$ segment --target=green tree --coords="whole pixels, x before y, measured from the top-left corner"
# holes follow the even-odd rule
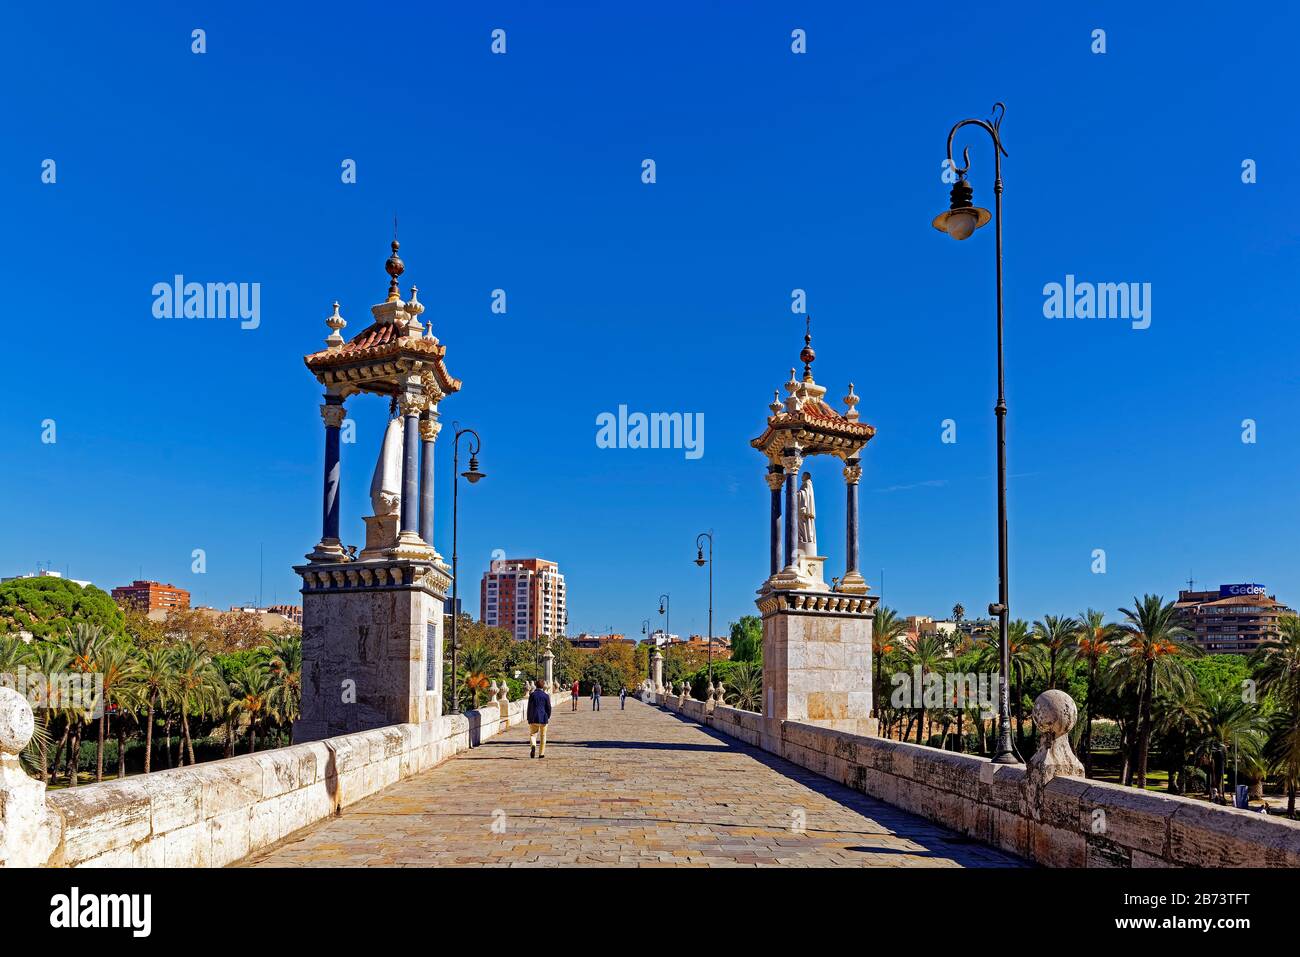
[[[79,625],[94,627],[111,634],[120,634],[124,626],[123,612],[107,593],[93,586],[83,587],[68,579],[49,577],[18,578],[0,585],[0,634],[26,631],[38,638],[54,638],[68,634]]]
[[[885,697],[884,678],[884,670],[887,659],[899,649],[906,631],[906,623],[890,608],[879,603],[875,610],[872,625],[872,641],[874,678],[873,703],[876,715],[883,713]]]
[[[1020,618],[1008,623],[1008,640],[1010,675],[1001,678],[1010,682],[1011,709],[1015,720],[1018,746],[1023,752],[1025,741],[1023,726],[1024,722],[1024,683],[1029,679],[1042,673],[1044,669],[1042,649],[1032,641],[1028,623]],[[981,670],[1000,674],[1001,668],[1000,649],[1000,635],[996,631],[986,634],[976,645],[976,659]]]
[[[759,663],[744,661],[738,663],[724,681],[724,700],[740,710],[760,711],[763,693],[762,669]]]
[[[1147,593],[1140,602],[1134,597],[1133,609],[1119,609],[1126,619],[1123,629],[1128,638],[1122,651],[1135,674],[1140,676],[1138,687],[1138,720],[1135,744],[1136,787],[1143,790],[1146,785],[1148,755],[1152,731],[1152,707],[1155,694],[1155,684],[1158,674],[1171,677],[1185,673],[1182,658],[1199,653],[1199,649],[1189,641],[1190,633],[1182,624],[1182,614],[1173,601],[1167,603],[1159,596]]]
[[[228,686],[205,647],[189,641],[184,641],[176,646],[173,660],[176,696],[179,707],[183,750],[191,766],[196,763],[190,724],[190,713],[201,714],[224,702],[228,695]]]
[[[142,650],[134,677],[146,711],[144,773],[149,774],[152,768],[153,734],[156,711],[160,704],[165,706],[171,699],[175,687],[173,659],[171,652],[159,644]]]
[[[928,742],[927,715],[924,692],[927,674],[941,674],[948,661],[944,644],[938,635],[930,634],[912,635],[904,644],[904,654],[907,665],[915,672],[918,668],[921,683],[919,698],[921,705],[917,725],[917,744]]]
[[[1240,693],[1224,690],[1215,690],[1204,696],[1205,714],[1203,722],[1193,742],[1193,754],[1209,767],[1207,788],[1211,793],[1223,790],[1223,781],[1229,759],[1235,752],[1239,759],[1242,754],[1257,755],[1262,748],[1267,723],[1253,703],[1245,701]]]
[[[1297,789],[1300,784],[1300,618],[1289,614],[1279,620],[1280,633],[1262,642],[1258,651],[1252,656],[1251,663],[1261,688],[1274,699],[1278,709],[1271,718],[1266,752],[1276,765],[1285,784],[1288,800],[1288,816],[1295,818]]]
[[[1046,615],[1042,620],[1033,622],[1032,638],[1043,650],[1046,661],[1048,690],[1057,688],[1058,666],[1068,663],[1076,631],[1080,625],[1073,617]]]
[[[762,664],[762,622],[758,616],[746,615],[730,624],[731,661],[755,662]]]
[[[1077,629],[1073,638],[1072,657],[1084,666],[1086,673],[1086,715],[1081,744],[1082,759],[1085,769],[1085,777],[1092,777],[1092,725],[1098,709],[1098,677],[1101,666],[1115,651],[1122,635],[1117,625],[1106,623],[1103,612],[1090,608],[1079,616]]]

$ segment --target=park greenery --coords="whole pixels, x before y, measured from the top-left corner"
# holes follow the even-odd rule
[[[186,609],[158,621],[117,605],[104,592],[59,578],[17,580],[0,585],[0,675],[102,675],[102,708],[37,707],[37,731],[24,758],[31,772],[54,787],[103,780],[107,767],[121,777],[287,744],[301,704],[302,641],[296,629],[264,634],[258,616]],[[1011,724],[1015,746],[1026,757],[1037,746],[1030,712],[1036,696],[1053,687],[1068,692],[1081,710],[1071,741],[1089,777],[1222,800],[1235,781],[1246,784],[1252,797],[1262,797],[1267,786],[1287,796],[1287,815],[1295,817],[1300,775],[1300,618],[1289,615],[1252,656],[1201,653],[1174,603],[1146,594],[1112,619],[1095,609],[1009,624]],[[988,628],[914,634],[893,608],[876,607],[873,630],[875,716],[882,736],[986,756],[996,747],[996,694],[984,702],[951,694],[948,677],[997,674],[1000,667],[999,635]],[[588,694],[597,681],[608,694],[637,690],[650,673],[648,644],[611,643],[595,651],[576,648],[563,637],[518,641],[508,632],[461,617],[457,623],[459,648],[455,676],[450,665],[451,640],[445,640],[444,701],[450,703],[454,680],[463,709],[485,705],[492,682],[505,683],[511,701],[520,699],[544,672],[544,655],[549,647],[556,684]],[[762,624],[755,615],[731,623],[731,659],[712,661],[712,681],[723,683],[726,704],[757,712],[762,706]],[[698,701],[710,695],[707,653],[682,644],[662,648],[664,683],[679,688],[685,681]],[[905,675],[944,689],[939,700],[895,700],[900,677]]]
[[[1173,794],[1204,794],[1218,801],[1231,790],[1234,777],[1260,799],[1267,784],[1287,795],[1287,815],[1294,817],[1300,774],[1300,618],[1281,618],[1280,634],[1265,641],[1254,655],[1203,654],[1174,603],[1153,594],[1136,599],[1114,620],[1091,608],[1076,616],[1045,616],[1036,622],[1011,621],[1008,632],[1013,739],[1022,757],[1033,753],[1036,745],[1031,717],[1033,700],[1049,687],[1064,690],[1077,701],[1081,714],[1071,739],[1088,776],[1144,788],[1160,782]],[[876,713],[883,736],[955,750],[989,755],[996,744],[996,719],[976,703],[956,696],[933,707],[896,706],[892,699],[899,675],[995,674],[1001,665],[998,633],[911,634],[892,608],[877,607],[873,635]]]
[[[264,634],[258,616],[179,611],[158,623],[135,611],[119,609],[101,590],[58,579],[25,579],[0,586],[0,674],[29,697],[39,694],[36,733],[23,759],[32,773],[53,786],[72,786],[104,778],[107,766],[118,777],[195,764],[203,760],[287,743],[301,703],[301,639],[296,629]],[[49,699],[48,680],[71,675],[100,675],[103,685],[97,700],[73,702]]]

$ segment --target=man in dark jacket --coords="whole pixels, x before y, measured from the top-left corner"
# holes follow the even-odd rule
[[[526,717],[530,730],[530,758],[545,758],[546,728],[551,716],[551,699],[544,689],[544,679],[538,679],[534,690],[529,695],[527,706]]]
[[[591,690],[592,710],[600,710],[600,701],[602,690],[599,681],[594,681]]]

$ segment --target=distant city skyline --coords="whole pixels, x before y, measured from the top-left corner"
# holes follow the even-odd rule
[[[1177,19],[1156,8],[1006,8],[976,57],[935,57],[969,43],[966,19],[899,7],[800,11],[759,1],[740,19],[725,7],[695,9],[688,24],[635,8],[561,12],[524,5],[405,13],[400,33],[437,45],[437,57],[392,56],[393,23],[381,16],[311,19],[278,8],[203,10],[208,52],[194,56],[184,16],[124,20],[108,7],[79,10],[76,30],[56,27],[59,11],[18,6],[0,43],[0,74],[17,90],[39,75],[43,94],[11,102],[0,176],[12,229],[1,234],[11,378],[0,433],[11,467],[0,472],[0,572],[22,575],[44,562],[107,589],[141,577],[175,583],[204,606],[299,603],[293,568],[321,537],[321,393],[301,357],[323,347],[334,300],[354,334],[382,299],[395,213],[407,272],[463,386],[439,411],[482,434],[483,483],[459,489],[460,598],[477,619],[476,581],[495,553],[546,556],[562,568],[573,594],[568,631],[662,627],[657,596],[670,592],[674,633],[707,632],[707,571],[694,566],[696,534],[715,531],[714,631],[749,613],[768,566],[765,460],[749,445],[802,346],[806,307],[817,352],[816,374],[838,409],[852,381],[862,417],[879,431],[863,456],[861,570],[875,593],[902,613],[940,616],[959,601],[975,616],[996,598],[992,240],[986,229],[957,244],[929,225],[949,201],[942,165],[950,125],[1004,102],[1011,616],[1028,620],[1095,607],[1112,614],[1146,591],[1174,600],[1190,574],[1200,583],[1260,582],[1290,606],[1300,595],[1295,477],[1300,471],[1295,281],[1300,235],[1284,210],[1296,137],[1288,101],[1291,19],[1284,11],[1207,8]],[[356,441],[342,446],[341,516],[345,541],[360,544],[386,407],[349,399]],[[233,282],[257,318],[158,318],[154,287]],[[600,432],[622,410],[691,422],[691,446],[645,449]],[[835,467],[814,463],[827,577],[843,573],[844,504]],[[1054,318],[1056,294],[1125,289],[1139,318]],[[451,450],[438,442],[435,547],[451,556]],[[969,138],[975,203],[993,205],[990,146]],[[322,73],[322,54],[371,68]],[[510,31],[508,55],[489,52],[494,28]],[[1105,26],[1109,52],[1091,53],[1090,31]],[[806,30],[807,53],[790,51],[793,28]],[[41,182],[46,159],[57,162],[57,182]]]

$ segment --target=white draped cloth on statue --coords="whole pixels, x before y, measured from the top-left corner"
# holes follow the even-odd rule
[[[402,486],[403,436],[401,419],[393,418],[388,423],[372,479],[370,491],[375,516],[399,514],[400,509]]]

